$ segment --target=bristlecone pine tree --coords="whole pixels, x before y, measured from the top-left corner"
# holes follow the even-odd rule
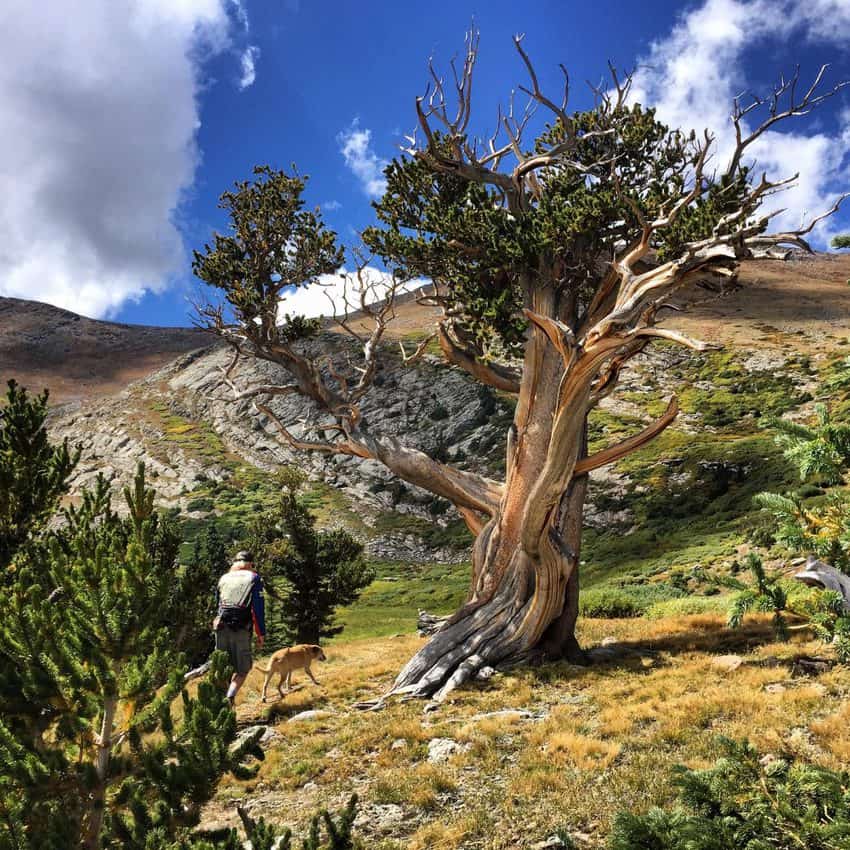
[[[663,126],[651,108],[630,102],[630,81],[613,74],[610,89],[597,91],[594,108],[570,113],[566,105],[567,86],[552,99],[544,93],[519,37],[515,44],[529,76],[527,111],[499,116],[501,135],[482,142],[472,135],[472,84],[478,41],[471,33],[464,62],[447,85],[434,71],[430,94],[417,99],[418,139],[386,169],[387,191],[375,207],[379,223],[362,234],[366,247],[390,269],[391,284],[383,302],[371,303],[380,275],[362,263],[351,277],[346,303],[363,311],[357,322],[341,315],[341,325],[363,350],[359,367],[342,356],[314,357],[316,322],[285,314],[285,293],[338,269],[343,255],[318,214],[303,209],[304,180],[264,167],[221,197],[233,228],[195,255],[194,273],[224,293],[229,306],[207,304],[200,311],[207,325],[231,345],[233,357],[223,376],[235,399],[252,401],[288,446],[375,460],[406,481],[454,503],[475,537],[470,591],[461,609],[400,672],[392,692],[443,697],[482,667],[541,653],[551,657],[579,654],[574,635],[583,508],[589,472],[640,448],[669,425],[678,414],[675,397],[657,422],[620,444],[587,456],[587,414],[615,388],[622,368],[655,339],[703,350],[707,346],[656,324],[660,313],[687,286],[733,278],[739,261],[778,246],[808,251],[804,237],[821,217],[796,232],[769,233],[770,213],[760,213],[763,202],[794,179],[755,178],[746,161],[749,146],[770,128],[792,116],[807,114],[843,85],[822,93],[823,68],[801,97],[797,77],[784,81],[768,98],[735,102],[732,119],[737,141],[724,169],[707,165],[714,138]],[[393,437],[374,433],[361,418],[360,402],[372,384],[400,285],[422,275],[435,284],[430,300],[444,311],[437,332],[445,358],[481,382],[516,397],[516,414],[506,436],[506,476],[501,482],[441,462]],[[310,398],[325,417],[314,421],[314,434],[291,431],[273,410],[273,398],[292,393]],[[282,366],[282,383],[246,386],[237,371],[242,358],[256,358]],[[552,121],[527,142],[536,109],[545,111]],[[761,110],[761,124],[749,124]]]
[[[173,636],[187,601],[175,577],[175,559],[180,539],[173,524],[153,509],[153,491],[146,487],[143,467],[139,468],[134,487],[124,491],[130,516],[120,518],[111,508],[107,483],[101,478],[94,489],[83,494],[81,505],[64,510],[64,524],[54,532],[45,531],[15,556],[14,579],[4,591],[4,613],[0,621],[0,846],[4,850],[65,850],[72,847],[144,848],[151,835],[175,839],[197,820],[200,804],[211,797],[217,780],[227,769],[248,776],[242,762],[247,753],[262,756],[254,737],[231,750],[236,720],[223,694],[227,675],[224,656],[215,655],[210,681],[202,682],[193,700],[184,691],[182,659]],[[183,693],[182,718],[174,721],[170,704]]]
[[[282,491],[278,507],[257,517],[249,526],[249,537],[245,545],[253,552],[262,572],[268,595],[273,597],[267,611],[267,645],[270,650],[291,643],[318,644],[323,639],[340,633],[344,627],[334,621],[337,607],[353,604],[374,578],[374,571],[363,557],[363,546],[343,529],[317,530],[315,517],[296,494],[304,479],[295,469],[287,469],[280,476]]]

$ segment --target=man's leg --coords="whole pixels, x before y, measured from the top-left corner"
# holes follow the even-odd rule
[[[232,632],[234,649],[234,663],[235,671],[227,694],[233,706],[235,703],[235,696],[244,683],[253,665],[251,649],[251,633],[247,630],[235,630]]]
[[[235,704],[235,697],[247,677],[247,674],[234,673],[227,691],[227,697],[233,707]]]

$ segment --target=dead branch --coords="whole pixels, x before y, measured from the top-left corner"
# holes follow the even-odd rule
[[[427,336],[418,344],[416,348],[411,354],[407,354],[402,340],[399,341],[399,347],[401,352],[403,364],[407,366],[411,365],[419,360],[424,354],[430,342],[436,338],[437,332],[435,331]]]
[[[731,177],[737,173],[743,154],[748,147],[774,125],[789,118],[804,116],[849,85],[850,80],[839,81],[831,90],[817,93],[829,66],[825,64],[820,68],[813,81],[801,99],[797,100],[796,92],[800,70],[798,65],[792,77],[787,80],[782,78],[769,96],[765,97],[750,95],[750,102],[746,105],[742,105],[740,97],[735,98],[731,118],[735,127],[736,145],[724,176]],[[763,106],[767,107],[768,117],[749,133],[745,131],[743,124],[744,117]],[[788,94],[788,104],[786,108],[781,108],[782,99]]]

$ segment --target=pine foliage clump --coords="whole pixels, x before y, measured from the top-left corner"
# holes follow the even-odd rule
[[[0,410],[0,570],[7,570],[19,548],[43,527],[54,513],[60,499],[68,490],[68,479],[79,460],[79,451],[71,451],[66,440],[57,446],[49,442],[45,424],[48,411],[48,392],[32,397],[13,380],[9,382],[4,406]]]
[[[724,740],[725,756],[708,770],[695,770],[679,767],[672,780],[678,796],[677,804],[669,809],[653,809],[644,814],[620,813],[616,818],[609,841],[610,850],[783,850],[834,850],[850,846],[850,774],[845,771],[834,771],[784,758],[761,757],[749,744]]]
[[[833,422],[827,405],[819,403],[816,407],[816,422],[812,427],[780,418],[772,420],[771,425],[777,432],[776,441],[784,450],[785,456],[798,470],[802,481],[812,480],[819,484],[830,485],[840,483],[850,459],[850,425]]]

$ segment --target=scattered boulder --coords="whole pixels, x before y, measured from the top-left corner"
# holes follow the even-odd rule
[[[726,672],[731,672],[741,667],[745,660],[739,655],[730,654],[717,656],[712,659],[712,666],[717,668]]]
[[[368,804],[361,806],[359,813],[356,818],[354,824],[355,829],[373,833],[384,834],[396,833],[412,816],[401,805],[389,803],[387,804]]]
[[[288,722],[293,723],[293,722],[310,721],[324,719],[333,716],[333,712],[324,710],[307,710],[296,714],[289,718]]]
[[[792,664],[792,675],[796,677],[799,676],[816,676],[829,671],[832,666],[833,662],[827,659],[819,658],[807,658],[804,657],[795,659]]]
[[[556,835],[552,835],[540,842],[530,845],[529,850],[556,850],[559,848],[564,848],[567,846],[561,838]]]
[[[259,733],[258,742],[260,746],[265,747],[269,745],[273,740],[280,737],[280,734],[270,726],[258,725],[253,725],[244,728],[238,731],[236,737],[231,745],[231,750],[234,750]]]
[[[428,762],[436,764],[447,762],[452,756],[465,751],[469,749],[469,745],[460,743],[452,739],[446,738],[432,738],[428,744]]]

